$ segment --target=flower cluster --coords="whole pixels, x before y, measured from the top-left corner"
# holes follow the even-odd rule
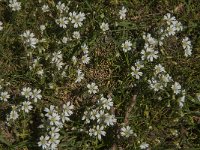
[[[23,38],[24,42],[27,46],[29,46],[33,48],[36,48],[36,44],[38,43],[38,39],[36,38],[35,37],[34,33],[33,32],[32,34],[30,30],[26,30],[21,36]]]
[[[113,102],[111,97],[105,98],[102,94],[101,97],[97,102],[97,104],[85,111],[84,112],[84,116],[83,114],[82,120],[84,120],[85,124],[92,124],[93,126],[89,128],[89,133],[87,133],[91,136],[94,136],[101,140],[101,137],[106,135],[105,129],[109,126],[113,126],[116,122],[117,121],[114,115],[108,113],[113,106]]]
[[[187,57],[192,55],[192,47],[191,42],[188,37],[186,37],[182,40],[182,44],[184,51],[185,49],[185,54],[184,52],[185,57]]]

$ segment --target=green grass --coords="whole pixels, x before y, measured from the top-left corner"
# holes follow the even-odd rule
[[[53,105],[58,106],[60,111],[62,104],[69,101],[74,104],[75,108],[69,122],[65,123],[60,132],[60,143],[58,147],[60,150],[71,149],[117,149],[140,149],[139,147],[142,142],[148,143],[151,149],[199,149],[200,145],[200,100],[197,99],[196,94],[200,92],[200,10],[200,4],[198,0],[125,0],[101,0],[97,1],[89,0],[72,0],[69,6],[69,11],[84,12],[87,18],[83,22],[83,26],[76,29],[69,23],[66,29],[61,28],[56,24],[54,19],[59,18],[59,13],[56,8],[57,1],[49,0],[40,2],[36,1],[21,0],[22,8],[20,11],[14,12],[9,9],[8,2],[0,1],[0,19],[3,23],[3,29],[0,33],[0,79],[4,79],[0,84],[2,88],[0,92],[7,91],[11,96],[7,103],[0,100],[0,149],[5,150],[15,149],[24,150],[33,150],[40,149],[37,144],[40,136],[45,134],[47,130],[37,128],[44,119],[39,115],[44,112],[44,108]],[[139,81],[131,76],[131,68],[137,60],[141,59],[140,53],[144,46],[143,33],[149,33],[155,38],[159,38],[158,34],[161,26],[165,26],[165,22],[162,20],[165,13],[171,13],[181,22],[184,27],[183,31],[177,33],[176,36],[171,36],[165,39],[164,45],[158,48],[160,58],[151,63],[144,61],[143,75]],[[87,133],[79,131],[82,129],[87,131],[90,127],[81,120],[84,111],[88,108],[94,107],[96,100],[100,98],[100,94],[106,95],[111,95],[114,105],[111,113],[115,114],[118,122],[112,127],[108,127],[106,136],[99,140],[94,137],[90,137]],[[148,80],[154,75],[153,67],[158,64],[161,64],[173,79],[181,84],[182,88],[186,90],[186,96],[184,107],[180,109],[178,99],[181,96],[176,96],[171,89],[171,84],[163,91],[155,92],[149,88]],[[9,126],[6,125],[6,117],[12,109],[13,105],[19,106],[26,99],[20,94],[23,87],[29,87],[42,89],[42,100],[38,100],[38,103],[34,103],[32,111],[27,114],[20,113],[20,117]],[[62,71],[57,71],[56,67],[52,65],[47,57],[56,51],[61,51],[63,55],[63,61],[69,66],[66,70],[66,77],[61,77]],[[39,39],[45,38],[47,42],[40,42],[35,50],[26,46],[20,36],[25,30],[31,30],[35,35]],[[74,55],[78,58],[82,57],[81,45],[86,42],[89,48],[90,63],[86,65],[74,65],[71,60]],[[123,125],[128,108],[131,109],[127,123],[132,129],[137,136],[132,135],[128,138],[120,137],[120,129]],[[181,44],[182,39],[187,36],[191,40],[192,46],[192,55],[186,58]],[[73,31],[80,31],[82,39],[69,41],[67,44],[57,44],[65,36],[72,36]],[[87,83],[95,82],[99,88],[99,95],[89,95],[87,91]],[[133,44],[134,51],[123,53],[121,46],[126,40],[130,40]],[[79,83],[75,83],[78,68],[81,68],[85,74],[85,79]],[[120,20],[118,13],[123,5],[128,10],[126,20]],[[30,71],[29,67],[35,57],[40,57],[39,64],[35,70]],[[103,34],[100,28],[102,22],[108,23],[110,30]],[[48,4],[51,8],[50,12],[43,13],[41,9],[43,4]],[[42,68],[44,69],[45,75],[41,78],[36,74],[36,70]],[[46,29],[41,36],[40,29],[40,25],[47,23]],[[137,95],[134,106],[130,107],[132,103],[132,96]],[[28,57],[27,52],[32,52],[33,57]],[[49,83],[54,83],[54,88],[49,88]],[[45,48],[44,52],[38,51]],[[73,126],[77,129],[72,130]]]

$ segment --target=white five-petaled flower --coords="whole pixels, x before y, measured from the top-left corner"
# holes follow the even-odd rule
[[[88,54],[88,46],[85,44],[84,43],[81,47],[82,50],[84,54]]]
[[[144,142],[140,145],[140,149],[147,149],[149,146],[150,145],[145,142]]]
[[[24,96],[25,96],[25,98],[29,99],[32,95],[31,88],[29,87],[24,87],[22,90],[21,95]]]
[[[95,94],[98,92],[98,87],[94,82],[92,83],[87,85],[88,91],[91,95],[92,93]]]
[[[19,116],[19,115],[16,110],[13,110],[10,112],[9,119],[16,120]]]
[[[42,96],[41,94],[41,90],[39,89],[40,90],[34,89],[32,93],[31,99],[32,97],[35,103],[36,102],[38,101],[36,100],[41,100]]]
[[[160,64],[159,64],[154,67],[155,73],[156,75],[160,73],[165,72],[165,71],[164,67]]]
[[[100,26],[101,30],[104,32],[109,30],[109,27],[108,23],[104,23],[104,21]]]
[[[74,31],[73,34],[72,38],[73,37],[75,39],[80,39],[80,32],[78,31]]]
[[[25,110],[23,111],[27,113],[31,110],[32,110],[33,107],[32,106],[30,101],[26,101],[22,103],[22,108],[20,109]]]
[[[0,100],[7,101],[8,98],[9,100],[10,96],[6,90],[5,92],[1,92],[0,96]]]
[[[36,48],[36,44],[38,43],[38,39],[36,38],[35,37],[34,33],[31,33],[30,30],[26,30],[21,36],[23,37],[25,45],[26,43],[28,47],[29,46],[33,48]]]
[[[90,60],[90,56],[89,58],[88,54],[84,54],[86,55],[83,55],[81,59],[82,59],[82,63],[84,64],[88,64]]]
[[[101,139],[102,134],[104,137],[106,134],[106,132],[104,130],[104,126],[101,126],[97,125],[94,129],[94,134],[93,132],[94,136],[96,136],[100,141]]]
[[[49,146],[48,139],[49,141],[49,136],[44,136],[46,137],[42,136],[40,138],[40,142],[39,140],[38,145],[40,147],[42,147],[42,149],[47,149]]]
[[[120,46],[122,47],[124,52],[130,51],[131,49],[132,43],[128,40],[127,40]]]
[[[0,20],[0,31],[4,28],[2,26],[3,24]]]
[[[121,10],[119,11],[120,19],[126,19],[126,15],[127,9],[123,6]]]
[[[63,115],[62,120],[63,122],[71,120],[69,118],[69,115],[70,117],[73,113],[72,110],[74,109],[74,105],[73,105],[69,102],[66,103],[68,104],[64,104],[63,107]]]
[[[44,12],[48,12],[49,10],[49,6],[47,5],[43,5],[42,8],[43,13]]]
[[[60,27],[65,28],[67,27],[68,22],[68,18],[66,17],[62,17],[58,19],[56,19],[56,22]]]
[[[184,53],[185,57],[187,57],[192,55],[192,47],[191,42],[188,37],[186,37],[182,40],[182,44],[184,51],[185,49],[185,55]]]
[[[77,72],[77,78],[75,82],[75,83],[79,82],[77,83],[81,82],[81,81],[84,77],[84,73],[82,73],[82,70],[78,69]]]
[[[140,69],[134,67],[133,65],[131,68],[131,71],[132,69],[131,75],[137,79],[140,79],[140,75],[141,76],[144,74],[138,70]]]
[[[78,13],[78,14],[75,12],[71,13],[70,11],[69,16],[70,16],[69,19],[70,19],[72,24],[74,24],[74,28],[77,28],[82,26],[83,25],[82,21],[85,20],[85,14],[81,12]]]
[[[175,94],[179,94],[181,91],[181,85],[177,82],[175,82],[174,85],[171,86],[172,89]]]
[[[19,11],[21,8],[21,2],[19,2],[16,0],[9,0],[9,6],[12,10],[13,11]]]
[[[125,126],[127,127],[122,127],[121,129],[121,133],[120,131],[121,136],[129,138],[128,137],[133,134],[133,130],[129,127],[131,126]]]

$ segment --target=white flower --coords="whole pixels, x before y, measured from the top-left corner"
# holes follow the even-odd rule
[[[61,135],[58,133],[60,130],[60,128],[56,127],[51,127],[51,131],[50,129],[49,134],[51,136],[56,136],[54,135],[59,136]]]
[[[128,40],[126,40],[125,43],[123,43],[121,47],[122,47],[124,52],[130,51],[131,49],[132,43]]]
[[[45,116],[49,117],[50,116],[54,113],[56,113],[55,106],[54,105],[50,105],[50,108],[45,108],[44,111],[46,112]]]
[[[99,110],[101,111],[97,111],[96,115],[97,121],[98,123],[104,120],[105,116],[105,114],[104,110]]]
[[[105,109],[110,110],[110,109],[113,105],[112,99],[110,98],[107,99],[103,97],[101,97],[101,100],[100,98],[99,102],[103,107]]]
[[[144,74],[141,72],[139,72],[139,69],[134,67],[133,65],[131,68],[131,71],[132,69],[131,75],[137,79],[140,79],[140,75],[141,76]]]
[[[179,94],[181,91],[181,85],[177,82],[175,82],[174,85],[171,86],[171,87],[175,94]]]
[[[85,44],[81,46],[81,48],[84,54],[88,54],[88,46]]]
[[[104,127],[102,126],[97,125],[95,129],[94,127],[94,134],[93,132],[94,136],[97,136],[100,141],[101,139],[102,134],[104,137],[106,134],[105,130],[104,132]]]
[[[163,90],[163,84],[162,83],[158,81],[153,78],[150,80],[148,80],[148,82],[150,85],[151,89],[152,89],[156,92],[160,90]]]
[[[119,11],[120,19],[126,19],[126,15],[127,9],[123,6],[121,10]]]
[[[141,61],[137,61],[135,64],[135,66],[138,68],[136,69],[140,69],[144,67],[143,63]]]
[[[7,101],[8,98],[9,100],[10,96],[8,93],[9,92],[1,92],[0,96],[0,100]]]
[[[109,30],[109,26],[108,23],[104,23],[104,21],[100,26],[101,30],[104,32],[108,30]]]
[[[9,119],[16,120],[19,116],[17,112],[18,111],[13,110],[10,112]]]
[[[43,5],[42,8],[43,13],[44,12],[48,12],[49,10],[49,6],[47,5]]]
[[[87,85],[88,91],[91,95],[93,93],[94,94],[98,92],[98,86],[94,83],[89,84]]]
[[[44,25],[40,25],[40,30],[43,32],[46,28],[46,26]]]
[[[3,24],[0,20],[0,31],[3,30],[2,24],[3,26]]]
[[[21,9],[21,2],[19,2],[16,0],[9,0],[9,6],[12,10],[13,11],[17,11]]]
[[[53,112],[52,114],[48,116],[48,118],[50,121],[50,125],[57,125],[55,126],[60,125],[60,117],[57,113]]]
[[[74,109],[74,105],[73,105],[69,102],[66,103],[68,104],[64,104],[63,107],[63,114],[64,112],[65,116],[67,116],[67,117],[72,115],[73,114],[72,110]]]
[[[74,66],[77,62],[77,60],[76,56],[73,56],[72,59]]]
[[[21,109],[25,111],[27,114],[31,109],[32,111],[33,106],[32,108],[31,103],[32,102],[26,101],[22,103],[22,108]]]
[[[67,43],[69,39],[67,37],[63,37],[62,40],[62,41],[65,45]]]
[[[58,19],[56,19],[56,22],[60,27],[65,28],[67,27],[68,22],[68,18],[66,17],[62,17]]]
[[[80,35],[79,31],[74,31],[73,34],[73,38],[76,39],[80,39]]]
[[[25,96],[25,98],[29,99],[32,95],[31,88],[29,87],[24,87],[22,90],[21,95],[24,96]]]
[[[42,136],[40,138],[40,142],[39,140],[38,145],[40,147],[42,147],[42,149],[47,149],[49,146],[48,139],[49,141],[49,136],[44,136],[46,137]]]
[[[74,24],[74,28],[77,28],[82,26],[83,25],[82,21],[85,20],[85,14],[80,12],[79,13],[78,15],[76,12],[70,13],[72,12],[69,13],[70,17],[71,23]]]
[[[59,13],[68,12],[69,9],[68,6],[66,6],[63,2],[62,4],[60,0],[56,6],[56,8],[61,12]]]
[[[30,30],[27,30],[21,35],[24,39],[24,43],[28,45],[26,46],[29,46],[33,48],[37,47],[35,46],[38,42],[38,39],[36,38],[35,37],[34,33],[31,33]]]
[[[150,145],[144,142],[140,145],[140,149],[147,149],[149,146]]]
[[[174,25],[169,25],[171,26],[167,27],[166,31],[167,29],[167,36],[174,35],[175,35],[176,29]]]
[[[177,19],[173,16],[172,17],[170,13],[166,13],[168,14],[164,15],[164,19],[167,23],[168,25],[173,24],[171,23]]]
[[[121,136],[126,137],[128,138],[132,133],[133,135],[133,130],[129,127],[131,126],[125,126],[127,127],[122,127],[121,129],[121,133],[120,131]]]
[[[87,110],[85,111],[84,112],[82,119],[83,121],[84,119],[86,124],[89,123],[90,123],[90,118],[91,120],[90,115],[90,114]]]
[[[111,115],[107,113],[106,115],[105,113],[105,118],[104,122],[105,122],[107,126],[113,126],[117,121],[117,120],[114,115]]]
[[[53,150],[57,149],[57,145],[60,143],[59,136],[61,135],[57,134],[52,134],[50,138],[48,144],[51,146],[49,146],[51,150]]]
[[[182,44],[184,51],[185,49],[185,55],[186,57],[191,56],[192,52],[192,49],[191,42],[188,37],[186,37],[182,40]]]
[[[164,67],[160,64],[159,64],[154,67],[155,73],[156,75],[160,73],[165,72],[165,71]]]
[[[84,55],[83,55],[81,59],[82,59],[82,63],[84,64],[88,64],[90,60],[90,56],[89,58],[87,54],[86,54]]]
[[[36,100],[41,100],[42,96],[41,94],[41,90],[39,89],[40,90],[34,89],[32,93],[31,99],[32,97],[35,103],[36,102],[38,101]]]
[[[81,82],[81,81],[84,77],[84,73],[82,73],[82,70],[78,69],[77,72],[77,78],[75,82],[75,83],[79,82],[77,83]]]

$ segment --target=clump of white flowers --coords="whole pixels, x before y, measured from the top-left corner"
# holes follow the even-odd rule
[[[113,126],[116,122],[117,121],[114,115],[109,113],[111,109],[113,106],[113,102],[111,97],[105,98],[102,94],[99,100],[98,100],[96,105],[94,105],[90,108],[84,111],[84,116],[83,114],[82,120],[84,120],[85,124],[88,124],[92,122],[94,124],[93,126],[89,128],[88,134],[91,136],[95,136],[96,137],[100,140],[102,139],[101,137],[106,135],[106,130],[105,132],[106,127]]]
[[[36,44],[38,43],[38,39],[36,38],[35,37],[34,33],[31,33],[30,30],[26,30],[21,36],[23,39],[25,44],[28,46],[33,47],[31,48],[36,48]]]
[[[13,11],[17,11],[21,10],[21,2],[19,2],[16,0],[9,0],[9,6],[12,10]]]
[[[191,42],[188,37],[186,37],[182,40],[182,44],[184,51],[185,49],[185,54],[184,52],[185,57],[187,57],[192,55],[192,47]]]

